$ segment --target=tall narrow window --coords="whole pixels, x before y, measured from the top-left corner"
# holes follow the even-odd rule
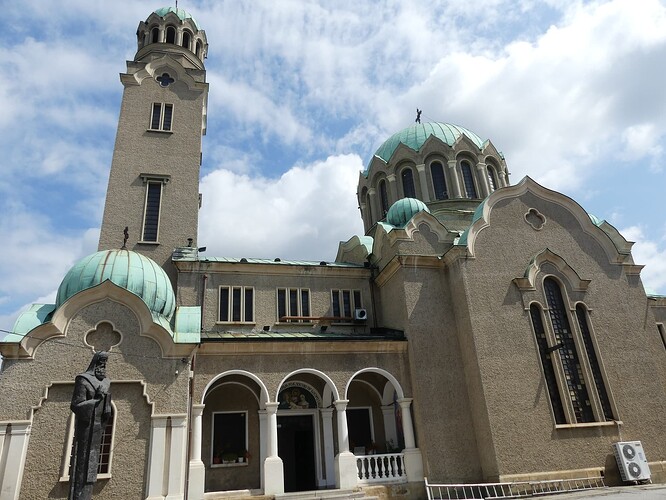
[[[576,307],[576,314],[585,349],[589,363],[603,411],[605,419],[609,421],[614,420],[609,398],[604,382],[599,362],[597,356],[589,326],[589,316],[587,311],[583,305],[579,304]]]
[[[190,48],[191,35],[190,34],[188,31],[184,31],[182,37],[182,46],[188,49]]]
[[[151,43],[157,43],[159,40],[159,28],[157,27],[153,27],[151,30]]]
[[[278,322],[288,321],[289,322],[294,322],[311,321],[305,318],[310,317],[310,297],[308,289],[288,288],[279,288],[277,291],[277,298],[278,316],[277,318]]]
[[[539,350],[543,372],[555,420],[557,424],[566,424],[566,419],[554,369],[552,359],[552,353],[549,349],[543,321],[541,308],[535,304],[530,305],[530,315]]]
[[[478,198],[477,192],[474,183],[472,171],[471,166],[466,160],[461,163],[461,169],[465,191],[467,198],[473,199]]]
[[[386,181],[382,180],[379,183],[380,200],[381,202],[382,218],[385,218],[389,208],[389,204],[386,185]]]
[[[581,364],[574,340],[569,320],[567,315],[561,290],[559,284],[552,278],[545,278],[544,283],[544,289],[548,304],[554,334],[558,344],[562,344],[559,350],[569,395],[577,422],[582,423],[595,421],[588,391]]]
[[[431,175],[433,183],[434,192],[436,200],[441,200],[448,199],[448,193],[443,168],[441,163],[437,162],[433,162],[431,165]]]
[[[165,103],[153,103],[151,119],[150,130],[171,131],[172,126],[173,104]]]
[[[415,188],[412,170],[409,168],[405,168],[402,172],[401,176],[402,180],[403,192],[405,197],[416,198]]]
[[[173,26],[168,26],[166,32],[166,43],[174,44],[175,42],[176,30]]]
[[[211,467],[222,466],[229,464],[236,464],[239,459],[246,457],[248,446],[248,435],[247,414],[246,410],[241,412],[215,412],[211,415],[213,419],[212,426]]]
[[[360,290],[332,290],[332,308],[333,316],[341,319],[337,322],[353,322],[355,310],[362,308],[361,294]]]
[[[253,287],[234,286],[235,287],[225,286],[221,286],[219,290],[219,307],[218,322],[248,323],[254,323],[254,291]]]
[[[666,349],[666,331],[663,324],[658,322],[657,327],[658,331],[665,349]]]
[[[365,207],[367,215],[367,220],[369,220],[372,224],[373,220],[372,207],[371,198],[369,194],[364,198],[366,202]]]
[[[111,472],[114,433],[116,416],[116,408],[114,403],[111,404],[112,411],[103,431],[99,452],[99,460],[97,474],[108,477]],[[68,481],[71,475],[74,462],[75,444],[75,415],[71,413],[67,423],[67,444],[69,452],[65,457],[64,462],[61,467],[61,481]]]
[[[494,168],[490,166],[487,166],[487,173],[489,188],[491,193],[495,191],[497,188],[497,183],[496,174]]]
[[[142,241],[147,242],[158,242],[162,187],[163,183],[159,181],[148,181],[147,184],[142,237]]]
[[[199,59],[203,59],[203,47],[201,41],[197,41],[196,46],[196,54]]]

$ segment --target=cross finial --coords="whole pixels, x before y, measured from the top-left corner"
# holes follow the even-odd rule
[[[422,111],[423,110],[418,109],[418,106],[416,109],[417,114],[416,118],[415,123],[421,123],[421,119],[420,119]]]

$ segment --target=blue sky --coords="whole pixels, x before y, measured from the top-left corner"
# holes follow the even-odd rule
[[[209,255],[314,259],[333,259],[339,242],[363,231],[355,197],[358,173],[385,138],[412,123],[417,105],[427,120],[455,123],[469,128],[504,152],[514,183],[526,175],[577,200],[584,208],[617,227],[634,245],[634,261],[646,265],[641,277],[647,289],[666,295],[666,221],[664,215],[666,123],[666,5],[656,0],[621,0],[604,2],[492,0],[418,1],[180,1],[178,6],[191,12],[206,31],[210,47],[206,64],[210,86],[208,133],[204,140],[201,190],[204,196],[198,243],[207,246]],[[0,329],[10,329],[18,312],[31,302],[53,302],[60,279],[77,260],[96,248],[122,90],[118,75],[136,52],[136,25],[162,4],[143,1],[25,0],[4,5],[0,58],[4,70],[0,85],[0,150],[3,154],[0,181],[0,229],[5,238],[0,269]]]

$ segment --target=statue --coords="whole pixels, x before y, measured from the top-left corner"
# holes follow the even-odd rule
[[[110,389],[110,380],[106,376],[106,365],[108,358],[108,352],[101,351],[95,353],[86,371],[76,376],[71,408],[75,415],[74,449],[70,471],[70,489],[69,500],[88,500],[92,498],[93,486],[97,479],[97,474],[99,463],[101,442],[107,422],[112,413]]]

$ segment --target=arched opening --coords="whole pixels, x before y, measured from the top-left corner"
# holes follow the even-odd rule
[[[216,379],[207,387],[203,400],[205,406],[202,417],[201,458],[206,467],[205,492],[261,488],[261,471],[262,446],[265,439],[261,434],[259,411],[263,409],[265,395],[262,387],[257,381],[240,372],[231,372]]]
[[[166,32],[166,43],[174,44],[176,35],[176,29],[172,26],[168,26]]]
[[[490,193],[494,192],[497,189],[498,185],[496,173],[495,169],[492,166],[488,165],[487,168],[487,174],[488,182]]]
[[[433,162],[431,165],[431,175],[434,189],[435,199],[439,200],[443,200],[448,199],[448,192],[444,173],[442,164],[439,162]]]
[[[184,31],[182,35],[182,46],[188,49],[190,49],[191,38],[191,34],[187,31]]]
[[[404,197],[412,198],[416,198],[416,194],[413,173],[410,168],[406,168],[402,171],[401,175],[403,190]]]
[[[203,59],[203,46],[200,40],[198,40],[196,44],[196,54],[199,59]]]
[[[158,43],[159,39],[159,28],[156,26],[151,29],[150,36],[151,43]]]

